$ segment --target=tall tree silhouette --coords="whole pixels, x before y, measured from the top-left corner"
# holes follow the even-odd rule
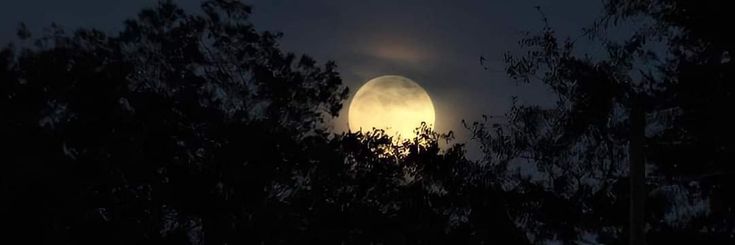
[[[325,116],[335,116],[347,94],[332,62],[320,68],[312,58],[280,52],[276,42],[278,34],[256,32],[248,21],[250,7],[234,1],[208,1],[202,3],[202,15],[188,15],[170,2],[163,2],[156,8],[142,11],[137,18],[126,22],[124,31],[113,36],[94,30],[80,30],[68,36],[59,27],[51,34],[36,40],[36,48],[27,48],[14,55],[12,47],[3,50],[1,118],[4,145],[3,192],[10,202],[3,205],[2,212],[17,230],[31,233],[24,239],[68,242],[105,241],[112,243],[133,243],[194,240],[217,244],[246,239],[265,240],[269,234],[260,233],[257,229],[273,229],[276,224],[266,198],[274,189],[274,184],[289,177],[289,162],[304,149],[297,147],[307,135],[326,135],[322,123]]]
[[[504,126],[486,121],[469,126],[484,145],[487,161],[496,166],[509,184],[506,191],[517,199],[510,199],[519,220],[540,239],[555,239],[570,242],[592,238],[597,242],[642,243],[644,238],[650,243],[690,242],[725,243],[732,242],[732,200],[726,193],[732,191],[732,167],[728,162],[732,150],[730,121],[723,115],[730,103],[732,91],[732,40],[715,27],[727,22],[730,9],[723,1],[613,1],[604,1],[606,13],[586,31],[585,35],[605,49],[607,55],[581,53],[576,47],[577,39],[559,39],[548,23],[539,35],[535,35],[521,41],[521,45],[529,48],[529,53],[521,56],[507,56],[508,72],[511,77],[527,82],[538,80],[548,86],[558,97],[556,106],[551,108],[516,104],[508,115],[508,124]],[[526,160],[536,166],[541,173],[531,177],[508,170],[508,164]],[[633,31],[630,36],[623,38],[607,35],[617,27]],[[629,200],[633,200],[630,216],[625,220]],[[643,197],[649,201],[644,213],[641,205]],[[651,227],[643,238],[644,221]],[[648,177],[644,177],[643,161],[647,163]],[[630,193],[630,189],[637,191],[650,190],[643,193]],[[553,211],[560,216],[548,216]],[[628,168],[628,160],[635,163]],[[530,192],[537,195],[519,195]],[[639,236],[628,237],[631,232]]]
[[[438,141],[451,139],[422,126],[413,140],[396,143],[379,130],[331,135],[326,128],[327,119],[337,115],[347,94],[333,62],[320,66],[312,58],[282,52],[276,42],[280,34],[256,31],[248,20],[250,7],[237,1],[213,0],[203,2],[200,14],[188,14],[168,0],[126,22],[123,32],[111,35],[95,30],[81,29],[69,34],[59,27],[37,39],[22,27],[18,32],[26,46],[4,48],[0,53],[0,137],[3,142],[0,178],[0,215],[7,229],[2,239],[27,243],[102,244],[324,244],[370,244],[489,243],[524,244],[525,240],[508,217],[502,198],[488,180],[483,167],[465,159],[461,144],[440,151]]]

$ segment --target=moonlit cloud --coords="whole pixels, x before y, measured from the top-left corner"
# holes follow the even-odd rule
[[[363,54],[374,57],[374,58],[394,62],[400,62],[409,65],[430,65],[438,51],[422,47],[421,43],[411,40],[401,40],[400,38],[388,37],[373,41],[364,45]]]

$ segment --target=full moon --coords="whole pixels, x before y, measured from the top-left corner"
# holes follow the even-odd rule
[[[358,89],[350,104],[348,114],[348,122],[350,130],[355,132],[361,130],[365,132],[374,129],[383,129],[389,135],[403,139],[412,138],[416,128],[420,127],[422,122],[433,128],[435,121],[435,110],[431,99],[427,92],[417,83],[403,76],[385,75],[370,80]]]

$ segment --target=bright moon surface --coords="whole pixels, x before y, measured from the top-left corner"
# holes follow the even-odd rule
[[[433,104],[427,92],[417,83],[405,77],[392,75],[387,75],[372,79],[360,87],[350,103],[348,114],[348,123],[351,131],[355,132],[361,130],[365,132],[370,131],[374,128],[383,129],[389,135],[403,139],[414,138],[415,130],[424,122],[433,129],[435,121],[435,112]]]

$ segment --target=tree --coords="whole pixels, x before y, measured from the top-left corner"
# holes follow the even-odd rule
[[[256,31],[249,21],[250,7],[237,1],[213,0],[203,2],[200,14],[188,14],[168,0],[154,8],[141,11],[137,18],[126,21],[124,31],[112,35],[84,28],[67,35],[63,29],[55,26],[51,33],[35,39],[23,28],[18,31],[26,46],[3,48],[0,55],[0,135],[3,142],[0,178],[0,214],[9,229],[3,239],[37,243],[101,244],[289,244],[300,243],[355,244],[400,243],[448,243],[454,241],[476,244],[498,241],[507,244],[527,243],[508,217],[496,187],[486,181],[483,168],[464,158],[464,150],[460,144],[441,151],[438,142],[452,138],[422,126],[413,140],[396,143],[380,130],[333,135],[326,130],[327,119],[337,115],[347,94],[333,62],[320,66],[311,58],[280,51],[277,41],[280,34]]]
[[[642,232],[642,221],[652,226],[645,239],[652,243],[695,241],[713,243],[731,242],[731,222],[726,221],[733,203],[721,196],[733,186],[724,176],[733,174],[725,156],[733,148],[727,139],[730,134],[729,119],[712,120],[723,113],[733,90],[728,84],[732,77],[730,55],[733,43],[711,27],[726,22],[728,10],[716,1],[692,3],[683,1],[605,1],[606,14],[586,30],[585,35],[606,49],[606,55],[581,53],[575,46],[577,39],[560,40],[548,23],[539,35],[532,36],[519,42],[530,51],[523,56],[506,56],[510,77],[527,82],[538,80],[552,89],[558,99],[555,107],[545,108],[539,106],[515,105],[509,114],[507,124],[488,126],[486,121],[469,126],[484,145],[488,163],[497,167],[500,176],[506,176],[508,195],[516,196],[516,217],[541,240],[552,239],[570,242],[595,237],[596,242],[625,241],[626,222],[623,218],[630,195],[641,196],[625,189],[639,190],[650,189],[643,194],[652,202],[642,213],[641,206],[628,219],[640,228],[631,232]],[[541,171],[537,179],[509,171],[507,166],[520,160],[527,159]],[[608,31],[615,28],[634,29],[633,34],[621,41],[607,35]],[[647,188],[642,188],[641,172],[636,173],[631,170],[641,169],[644,159],[650,170],[645,181]],[[695,207],[702,204],[711,207],[717,217]],[[626,159],[636,159],[640,159],[626,172]],[[629,174],[639,177],[630,179],[637,186],[625,184]],[[689,211],[683,215],[671,212],[680,208]],[[631,237],[631,243],[641,243],[641,238]],[[536,212],[532,208],[542,208],[546,212]],[[560,216],[548,216],[553,211]],[[537,195],[518,195],[531,192]],[[533,222],[526,217],[542,221]]]
[[[320,68],[312,58],[280,52],[276,42],[278,34],[256,32],[248,21],[250,7],[234,1],[207,1],[202,4],[202,15],[188,15],[170,2],[161,2],[157,8],[142,11],[137,18],[126,22],[125,30],[113,36],[94,30],[82,29],[69,36],[57,27],[51,35],[37,39],[35,48],[24,48],[15,55],[12,47],[3,50],[1,100],[3,146],[3,196],[9,196],[10,203],[3,204],[2,213],[25,238],[42,242],[62,241],[76,243],[108,241],[118,243],[201,241],[211,243],[266,239],[255,228],[273,227],[266,197],[274,191],[273,184],[286,179],[292,174],[283,166],[301,152],[300,143],[309,135],[325,135],[323,123],[325,116],[336,116],[347,93],[332,62]]]
[[[307,219],[320,225],[308,227],[310,236],[316,242],[387,244],[414,243],[418,244],[453,243],[483,244],[497,242],[508,244],[527,244],[525,240],[508,217],[504,203],[496,191],[484,178],[483,169],[475,163],[464,158],[463,145],[455,145],[445,150],[439,149],[439,140],[451,140],[451,134],[439,134],[423,125],[412,140],[397,144],[381,130],[366,132],[347,133],[333,139],[332,143],[340,145],[330,149],[341,149],[339,157],[324,160],[310,169],[306,178],[309,182],[307,190],[296,194],[293,206],[308,209],[294,213],[314,214]]]

